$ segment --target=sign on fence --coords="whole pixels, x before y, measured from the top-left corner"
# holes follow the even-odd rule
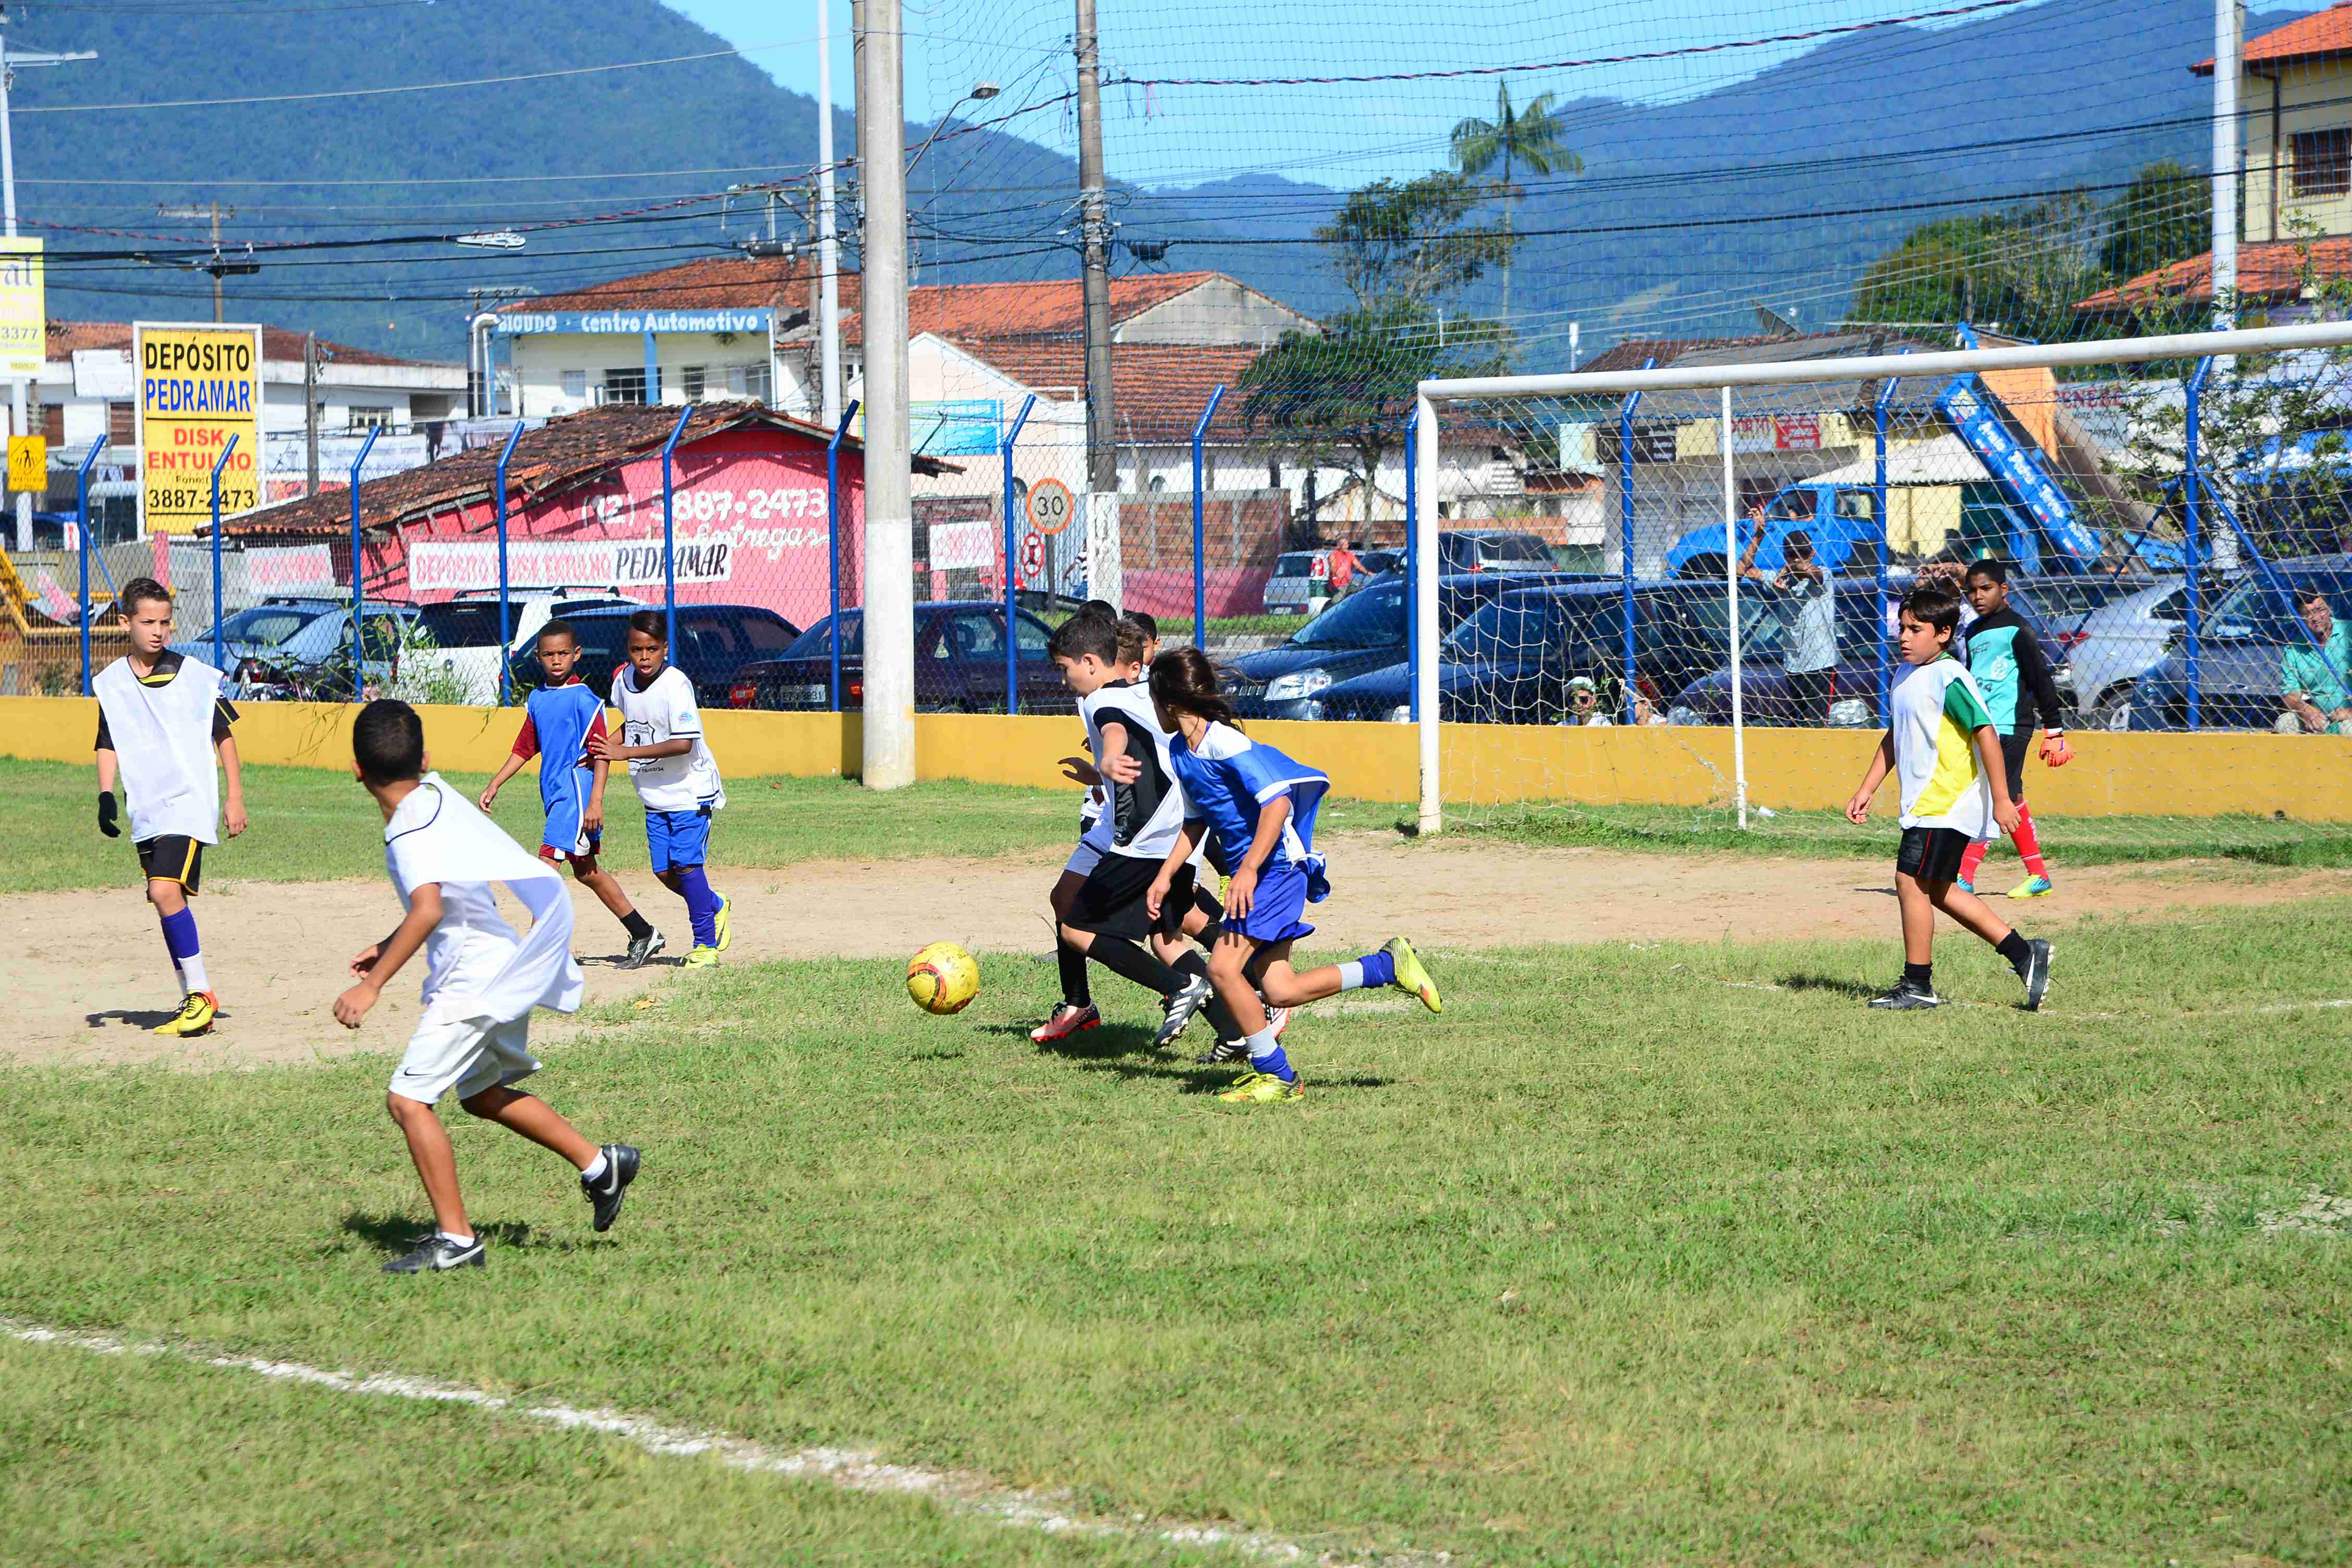
[[[46,490],[47,482],[47,442],[42,436],[11,436],[7,444],[6,488],[10,490],[39,493]]]
[[[134,323],[142,527],[149,533],[189,533],[210,522],[213,468],[232,437],[237,443],[221,476],[220,508],[224,519],[253,510],[259,504],[262,344],[259,326]]]
[[[636,540],[512,541],[509,547],[509,584],[516,590],[580,585],[648,586],[665,583],[662,542],[657,537]],[[498,551],[495,542],[426,540],[413,545],[408,555],[409,590],[414,593],[494,589],[498,584]],[[733,539],[723,536],[699,535],[677,541],[675,579],[678,584],[727,582],[732,577],[736,556]]]

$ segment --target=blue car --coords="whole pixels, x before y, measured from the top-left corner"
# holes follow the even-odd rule
[[[1005,710],[1005,611],[999,601],[921,602],[914,606],[914,705],[920,710],[962,712]],[[779,656],[734,669],[725,705],[735,708],[808,711],[827,710],[830,704],[833,621],[829,616],[816,622]],[[1050,627],[1024,610],[1016,616],[1014,653],[1021,713],[1075,713],[1077,701],[1046,653]],[[863,610],[842,611],[842,708],[854,712],[864,709]]]
[[[2285,710],[2280,694],[2283,657],[2288,646],[2310,647],[2309,633],[2288,595],[2273,588],[2269,574],[2258,574],[2239,581],[2201,614],[2197,686],[2199,729],[2271,729]],[[2118,730],[2181,730],[2189,728],[2186,626],[2164,657],[2143,676],[2126,699],[2109,709],[2108,728]],[[2339,622],[2352,616],[2352,554],[2325,554],[2282,559],[2272,563],[2277,577],[2296,589],[2315,589],[2324,594]]]
[[[226,691],[233,700],[352,700],[361,684],[384,685],[392,679],[402,640],[402,629],[419,614],[414,605],[370,600],[365,603],[366,645],[363,659],[356,658],[349,599],[289,595],[233,614],[220,626]],[[209,662],[214,658],[212,628],[171,645],[174,650]],[[353,681],[354,666],[361,666],[361,680]]]

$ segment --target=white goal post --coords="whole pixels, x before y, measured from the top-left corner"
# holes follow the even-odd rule
[[[2352,347],[2352,321],[2338,321],[2242,330],[1966,350],[1583,373],[1431,379],[1417,385],[1412,471],[1412,646],[1420,651],[1411,687],[1418,733],[1419,831],[1433,835],[1444,827],[1440,706],[1439,533],[1456,520],[1440,518],[1438,501],[1442,412],[1454,405],[1492,400],[1722,389],[1726,426],[1729,426],[1731,390],[1869,381],[1906,381],[1991,372],[2214,359],[2226,368],[2235,356]],[[1738,522],[1729,441],[1726,441],[1723,462],[1727,557],[1738,559],[1729,543]],[[1745,804],[1744,768],[1733,789]],[[1735,697],[1734,745],[1739,745],[1738,712]]]

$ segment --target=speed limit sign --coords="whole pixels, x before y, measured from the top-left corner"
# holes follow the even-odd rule
[[[1027,499],[1027,516],[1032,526],[1038,533],[1048,536],[1057,535],[1070,525],[1075,513],[1074,498],[1068,487],[1060,481],[1049,479],[1036,481],[1030,489]]]

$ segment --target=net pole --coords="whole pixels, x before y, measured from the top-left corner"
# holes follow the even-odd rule
[[[1425,837],[1442,831],[1439,732],[1438,554],[1434,480],[1438,463],[1439,441],[1435,406],[1426,395],[1416,398],[1413,437],[1416,449],[1412,482],[1416,493],[1412,546],[1418,568],[1412,578],[1413,637],[1423,652],[1414,674],[1414,700],[1418,706],[1419,790],[1418,832]]]
[[[110,439],[105,434],[99,435],[77,469],[77,518],[79,576],[79,643],[82,696],[93,695],[90,586],[91,528],[89,500],[89,472]]]
[[[1722,457],[1722,492],[1728,617],[1735,800],[1740,829],[1748,827],[1747,794],[1744,762],[1743,673],[1738,595],[1740,553],[1737,541],[1737,500],[1733,449],[1732,393],[1727,384],[1720,390],[1720,442]]]
[[[224,574],[221,517],[221,476],[236,446],[237,437],[230,436],[211,472],[211,487],[213,628],[212,646],[215,668],[218,668],[225,663],[223,622]],[[354,625],[353,633],[356,640],[358,628]]]
[[[2211,356],[2200,362],[2185,387],[2184,465],[2184,583],[2183,620],[2187,729],[2193,731],[2200,728],[2201,640],[2199,570],[2201,485],[2200,429],[2202,396],[2216,362]]]
[[[365,463],[383,426],[371,426],[359,453],[348,469],[347,489],[350,503],[352,624],[355,629],[364,626],[363,546],[361,475]],[[509,658],[509,651],[502,646],[498,656],[502,662]],[[355,682],[355,701],[363,682]]]
[[[1634,501],[1634,416],[1643,395],[1636,390],[1626,397],[1620,411],[1619,448],[1621,553],[1620,568],[1622,626],[1622,722],[1631,726],[1635,721],[1635,693],[1637,689],[1634,574],[1635,506]],[[1644,360],[1644,370],[1656,365],[1654,355]]]
[[[1899,383],[1890,376],[1882,384],[1874,407],[1875,507],[1878,527],[1876,576],[1877,715],[1884,721],[1891,712],[1892,645],[1886,627],[1886,605],[1889,595],[1888,563],[1891,552],[1891,507],[1888,484],[1888,410]]]

